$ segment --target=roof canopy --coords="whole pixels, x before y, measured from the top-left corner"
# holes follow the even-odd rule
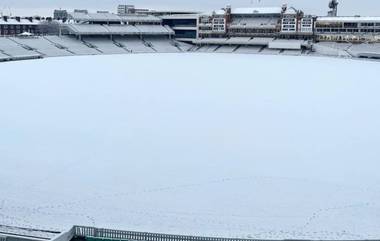
[[[173,35],[174,31],[168,27],[159,25],[140,25],[136,26],[130,25],[107,25],[85,24],[67,24],[66,26],[71,34],[80,35]]]
[[[260,8],[238,8],[232,9],[232,14],[247,15],[262,15],[281,14],[282,12],[282,8],[280,7],[264,7]],[[225,13],[225,11],[223,10],[219,10],[215,12],[217,13],[215,14],[221,15]]]
[[[71,19],[75,21],[88,22],[142,22],[161,22],[161,19],[152,15],[138,14],[133,14],[120,16],[112,13],[88,13],[88,14],[81,12],[73,12],[69,14]]]
[[[380,22],[380,17],[367,17],[355,16],[351,16],[347,17],[318,17],[318,21],[335,22]]]

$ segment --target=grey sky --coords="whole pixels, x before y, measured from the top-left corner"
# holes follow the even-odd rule
[[[139,7],[146,7],[160,9],[186,9],[209,10],[218,9],[228,4],[241,7],[248,6],[278,6],[284,3],[304,10],[305,12],[315,14],[324,14],[327,10],[327,5],[329,0],[0,0],[0,11],[7,15],[10,11],[14,14],[19,14],[23,15],[30,14],[51,14],[51,9],[58,8],[65,8],[69,9],[76,8],[86,8],[92,10],[106,10],[115,11],[116,5],[122,3],[134,4]],[[340,0],[340,15],[352,15],[356,14],[365,15],[373,15],[380,16],[380,1],[376,0]]]

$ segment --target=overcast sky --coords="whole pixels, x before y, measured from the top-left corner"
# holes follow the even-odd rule
[[[55,8],[73,9],[74,8],[84,8],[92,10],[107,10],[115,12],[116,6],[121,3],[135,4],[138,7],[144,7],[158,9],[186,9],[203,10],[207,11],[221,8],[227,4],[230,4],[234,7],[263,6],[279,6],[284,3],[304,10],[305,12],[313,14],[325,14],[327,11],[328,0],[0,0],[0,11],[8,15],[10,11],[15,15],[32,15],[34,14],[51,15],[51,10]],[[340,0],[340,15],[373,15],[380,16],[380,0]]]

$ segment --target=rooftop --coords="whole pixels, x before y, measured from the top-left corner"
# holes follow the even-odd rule
[[[17,19],[9,18],[6,22],[4,19],[0,18],[0,25],[37,25],[41,23],[41,21],[35,19],[34,18],[32,22],[28,19],[20,19],[20,21],[16,20]]]
[[[73,20],[78,21],[109,21],[113,22],[130,21],[151,22],[157,22],[161,21],[159,18],[151,15],[141,14],[132,14],[120,16],[112,13],[88,13],[88,14],[81,12],[71,12],[73,13],[69,13],[69,14]]]
[[[282,8],[280,7],[262,7],[260,8],[238,8],[232,9],[232,14],[259,14],[281,14],[282,10]],[[226,12],[223,10],[220,10],[216,11],[216,14],[223,14]]]
[[[358,22],[379,21],[380,23],[380,16],[376,16],[372,17],[368,16],[343,16],[341,17],[318,17],[318,21],[349,21]]]

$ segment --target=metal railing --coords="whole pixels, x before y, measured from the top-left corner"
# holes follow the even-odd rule
[[[0,234],[0,241],[6,241],[8,239],[4,236],[1,236]]]
[[[84,237],[90,237],[106,239],[129,240],[134,240],[139,241],[137,240],[150,241],[262,241],[255,239],[249,239],[227,238],[209,237],[193,236],[179,235],[163,234],[143,232],[126,231],[106,229],[90,227],[79,226],[75,226],[74,229],[75,236]],[[264,241],[270,241],[269,239]]]
[[[191,241],[280,241],[278,240],[271,240],[251,239],[231,238],[209,237],[193,236],[179,235],[163,234],[143,232],[125,231],[106,229],[90,227],[78,226],[74,226],[74,237],[89,237],[103,239],[125,240],[136,241]],[[291,240],[294,241],[309,241],[307,240]],[[380,241],[380,240],[365,240],[368,241]],[[291,241],[289,240],[282,240],[285,241]]]

